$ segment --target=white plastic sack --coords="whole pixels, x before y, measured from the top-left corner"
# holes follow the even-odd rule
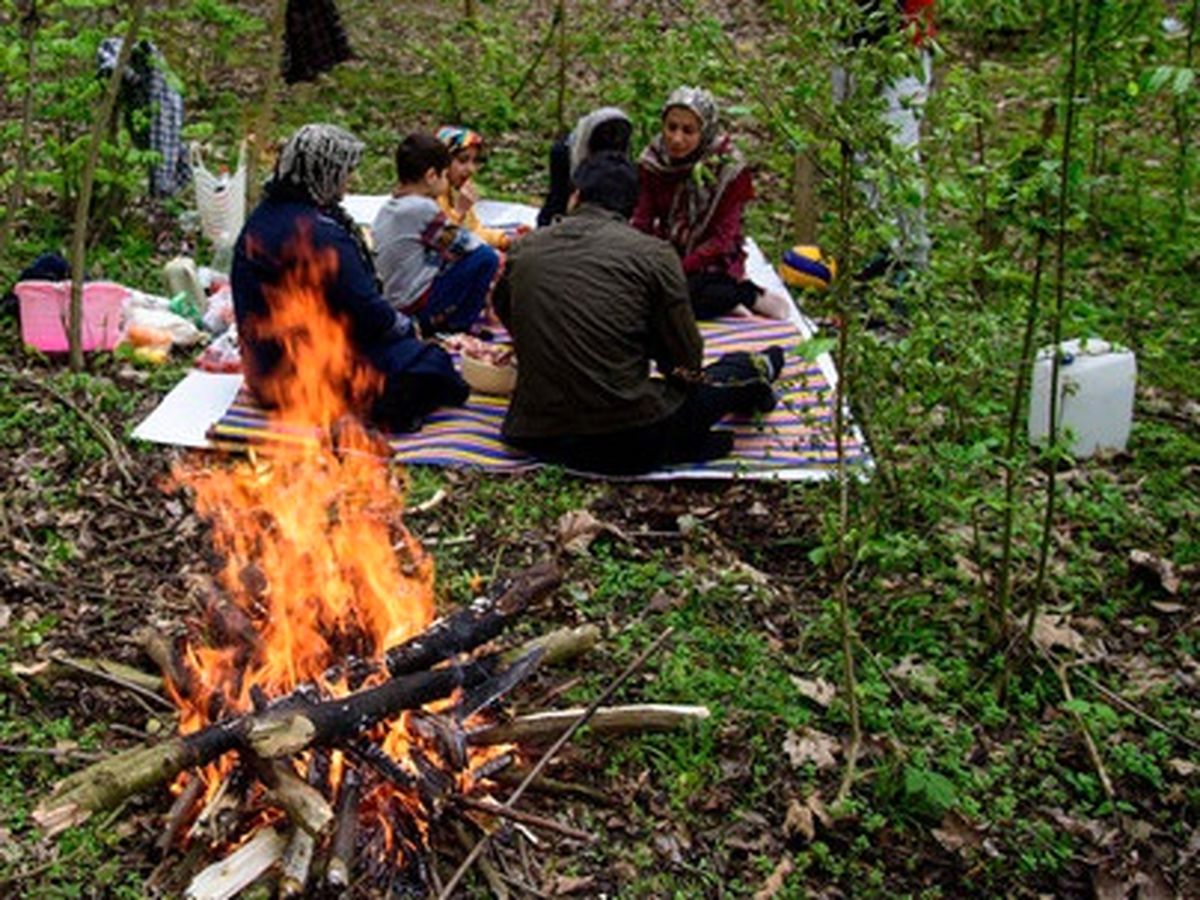
[[[137,327],[159,331],[170,335],[172,344],[184,346],[192,345],[204,339],[204,334],[194,324],[183,317],[166,309],[157,308],[153,305],[131,305],[127,309],[126,329]]]
[[[218,250],[231,248],[245,220],[246,206],[246,141],[240,144],[236,171],[231,174],[214,174],[204,166],[199,145],[194,142],[190,148],[190,157],[196,194],[196,200],[203,232]]]

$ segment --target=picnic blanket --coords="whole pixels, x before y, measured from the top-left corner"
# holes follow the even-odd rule
[[[733,455],[706,463],[673,466],[639,477],[643,480],[744,478],[794,480],[821,480],[835,475],[837,460],[832,406],[836,373],[827,353],[810,360],[796,351],[814,335],[812,324],[798,313],[790,322],[750,318],[728,318],[700,324],[707,364],[726,352],[760,350],[774,343],[788,348],[787,362],[778,384],[781,401],[773,412],[761,416],[727,419],[716,427],[735,433]],[[190,373],[134,433],[135,437],[156,442],[231,450],[317,441],[316,431],[271,422],[236,376],[196,372]],[[520,473],[539,467],[539,462],[502,442],[500,430],[509,399],[473,393],[464,407],[436,411],[419,432],[387,437],[395,460],[410,465],[472,467],[499,473]],[[480,218],[494,227],[525,222],[537,213],[532,207],[517,204],[481,203]],[[871,457],[860,433],[851,424],[844,437],[845,461],[861,475],[871,471]],[[756,246],[747,242],[749,276],[772,290],[786,291]],[[358,221],[370,220],[384,198],[351,195],[345,205]],[[495,339],[508,339],[502,331]]]

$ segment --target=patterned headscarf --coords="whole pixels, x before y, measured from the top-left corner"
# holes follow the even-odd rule
[[[695,114],[701,122],[701,138],[697,147],[687,158],[679,160],[670,157],[662,134],[657,135],[645,149],[638,161],[639,166],[658,175],[678,178],[668,215],[668,239],[685,256],[707,237],[707,230],[724,194],[746,168],[746,163],[728,135],[719,131],[717,104],[711,93],[699,87],[681,86],[671,93],[662,108],[663,118],[671,108],[685,108]]]
[[[718,108],[712,93],[702,88],[684,85],[677,88],[671,93],[661,109],[661,115],[664,119],[668,111],[673,108],[684,108],[696,115],[701,124],[701,141],[697,151],[704,152],[716,137],[718,132]]]
[[[477,152],[482,155],[484,151],[484,142],[482,136],[474,130],[460,126],[445,125],[439,128],[436,133],[437,139],[443,143],[451,153],[455,154],[473,148],[477,148]]]
[[[356,167],[362,156],[365,144],[345,130],[332,124],[315,123],[302,126],[286,143],[276,163],[273,180],[286,189],[300,189],[318,206],[324,208],[336,207],[341,200],[345,179]]]

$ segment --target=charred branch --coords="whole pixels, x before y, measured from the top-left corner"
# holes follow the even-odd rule
[[[436,622],[422,634],[388,651],[387,668],[393,676],[425,670],[458,653],[470,651],[499,635],[512,619],[531,603],[547,595],[561,583],[561,573],[553,562],[547,561],[531,567],[513,577],[494,599],[480,598],[466,608]]]

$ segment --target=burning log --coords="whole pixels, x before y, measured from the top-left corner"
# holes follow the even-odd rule
[[[155,845],[156,850],[159,855],[165,855],[174,844],[190,811],[199,799],[203,788],[202,780],[192,777],[176,798],[167,816],[166,825]]]
[[[561,573],[553,562],[547,561],[533,566],[513,577],[510,583],[495,599],[479,598],[466,608],[436,622],[422,634],[388,651],[386,659],[389,672],[394,676],[428,669],[457,653],[470,651],[497,636],[511,620],[531,603],[553,591],[561,582]]]
[[[328,802],[317,789],[298,777],[289,765],[279,761],[261,764],[256,767],[261,780],[268,786],[268,794],[273,803],[287,812],[290,819],[298,831],[303,831],[312,836],[319,836],[333,820],[334,814]]]
[[[254,882],[283,857],[287,844],[287,839],[273,827],[263,827],[249,841],[229,856],[201,871],[192,881],[185,894],[186,900],[226,900]]]
[[[708,718],[710,714],[708,707],[658,704],[638,704],[616,707],[602,707],[593,714],[588,726],[596,733],[617,733],[637,731],[668,731],[683,727]],[[582,707],[527,715],[471,733],[467,741],[474,745],[488,745],[512,743],[540,743],[556,738],[581,716]]]
[[[186,769],[205,765],[232,749],[249,750],[267,759],[290,755],[314,745],[343,743],[403,709],[414,709],[449,695],[456,687],[480,685],[489,675],[491,666],[477,662],[466,665],[398,677],[345,698],[309,705],[286,698],[265,712],[240,716],[154,746],[137,748],[102,761],[63,779],[33,813],[36,822],[49,836],[84,821],[94,812],[111,808],[130,795],[172,779]]]
[[[325,880],[327,884],[336,894],[349,887],[351,871],[354,863],[355,847],[358,829],[359,775],[353,770],[349,770],[343,780],[336,813],[336,827],[327,865]]]
[[[311,834],[297,827],[291,835],[281,861],[281,874],[278,893],[280,897],[290,900],[304,896],[315,848],[315,839]]]

